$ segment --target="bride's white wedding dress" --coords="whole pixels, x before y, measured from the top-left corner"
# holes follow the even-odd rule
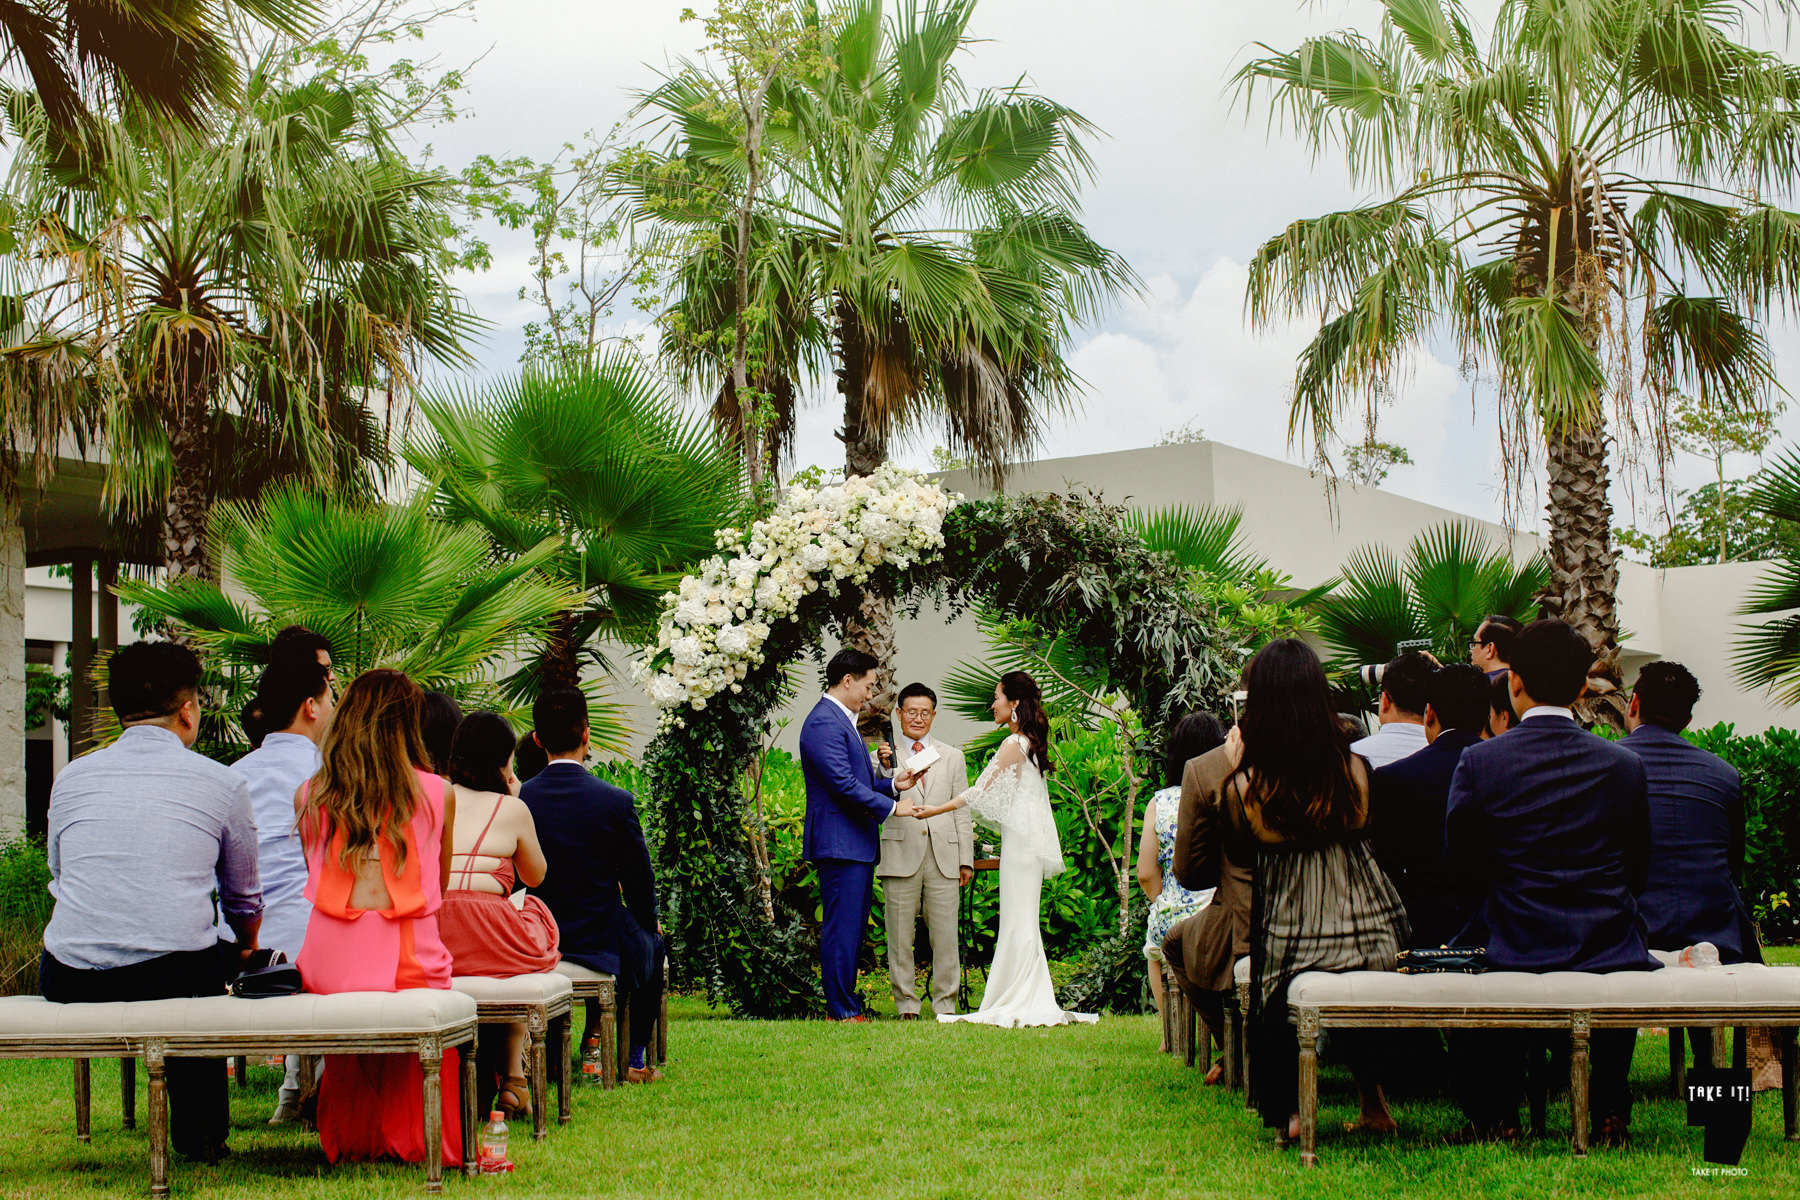
[[[1056,1025],[1077,1022],[1098,1022],[1098,1015],[1064,1011],[1057,1002],[1042,942],[1040,904],[1043,880],[1065,870],[1045,780],[1031,759],[1029,741],[1016,733],[1006,741],[973,787],[957,801],[968,805],[974,818],[1002,833],[999,873],[999,933],[981,1004],[976,1013],[938,1016],[941,1022],[963,1021],[1009,1027]]]

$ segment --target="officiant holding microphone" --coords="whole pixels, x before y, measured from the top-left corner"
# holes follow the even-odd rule
[[[921,1010],[915,968],[915,927],[922,906],[932,951],[931,1006],[934,1014],[955,1015],[960,981],[960,954],[958,940],[959,888],[969,885],[973,875],[974,839],[969,808],[962,807],[922,820],[888,820],[882,827],[877,874],[882,881],[886,926],[888,963],[897,1015],[904,1020],[917,1019]],[[969,786],[962,750],[931,738],[938,697],[929,686],[915,682],[900,690],[897,711],[900,737],[892,752],[901,767],[929,751],[938,756],[918,782],[912,803],[928,807],[945,805]]]

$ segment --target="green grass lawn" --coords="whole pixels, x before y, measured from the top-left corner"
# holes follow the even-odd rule
[[[687,998],[674,1003],[668,1080],[659,1086],[610,1091],[577,1088],[574,1123],[533,1144],[527,1128],[514,1131],[517,1174],[501,1180],[447,1179],[447,1194],[481,1191],[522,1196],[824,1197],[1368,1197],[1409,1195],[1487,1197],[1716,1195],[1790,1197],[1800,1193],[1800,1145],[1782,1142],[1779,1092],[1761,1093],[1741,1178],[1699,1177],[1701,1136],[1668,1093],[1666,1042],[1642,1035],[1634,1068],[1636,1145],[1626,1151],[1597,1150],[1581,1164],[1569,1155],[1567,1104],[1551,1104],[1549,1137],[1517,1147],[1446,1148],[1439,1140],[1461,1122],[1452,1105],[1437,1099],[1396,1101],[1401,1137],[1384,1142],[1323,1131],[1320,1170],[1303,1173],[1294,1152],[1279,1152],[1237,1095],[1200,1086],[1199,1074],[1156,1052],[1157,1026],[1152,1017],[1105,1017],[1097,1026],[1015,1031],[882,1020],[863,1026],[733,1020]],[[147,1195],[147,1136],[119,1129],[115,1067],[94,1065],[94,1141],[89,1147],[74,1142],[68,1064],[0,1062],[0,1118],[8,1151],[0,1171],[0,1195],[46,1197]],[[174,1163],[175,1195],[278,1200],[422,1194],[422,1172],[412,1167],[328,1167],[309,1132],[265,1126],[278,1078],[272,1069],[256,1068],[250,1089],[234,1090],[232,1157],[216,1168]],[[1320,1130],[1337,1131],[1355,1112],[1348,1076],[1327,1070]]]

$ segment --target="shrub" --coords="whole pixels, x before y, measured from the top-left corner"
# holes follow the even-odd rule
[[[34,838],[19,838],[0,844],[0,995],[29,995],[37,992],[37,968],[42,946],[42,936],[54,903],[49,891],[50,875],[44,841]]]
[[[1737,736],[1733,726],[1723,722],[1708,729],[1687,731],[1686,736],[1695,744],[1722,757],[1736,767],[1742,779],[1745,822],[1745,858],[1743,890],[1764,942],[1790,942],[1800,938],[1800,921],[1794,905],[1800,901],[1800,733],[1787,729],[1772,729],[1760,735]]]

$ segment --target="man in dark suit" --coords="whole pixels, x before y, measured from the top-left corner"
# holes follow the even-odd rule
[[[544,882],[530,891],[544,901],[557,921],[562,958],[615,976],[617,989],[629,1005],[631,1054],[627,1077],[630,1083],[659,1081],[661,1072],[646,1062],[645,1051],[661,1007],[665,946],[660,936],[652,866],[631,794],[592,775],[583,765],[590,751],[586,696],[574,689],[562,688],[546,690],[533,707],[534,737],[548,757],[547,765],[519,791],[532,816],[547,864]],[[599,1014],[590,1007],[586,1041],[596,1036]]]
[[[1436,949],[1448,943],[1463,927],[1470,914],[1465,890],[1444,868],[1445,816],[1452,778],[1465,750],[1479,744],[1489,716],[1489,679],[1477,665],[1456,662],[1440,669],[1428,683],[1425,713],[1427,748],[1373,772],[1370,810],[1373,848],[1379,863],[1402,897],[1413,932],[1412,947]]]
[[[914,776],[903,769],[891,779],[879,777],[858,731],[857,719],[873,688],[878,661],[862,651],[846,648],[834,655],[827,665],[827,690],[804,721],[799,741],[806,796],[802,855],[817,866],[823,914],[820,949],[822,975],[828,1017],[836,1021],[866,1022],[855,986],[856,959],[868,924],[876,865],[880,856],[879,827],[891,814],[909,815],[911,805],[897,805],[897,793],[913,787]]]
[[[1472,918],[1453,944],[1486,947],[1491,967],[1500,970],[1542,972],[1655,969],[1635,898],[1647,880],[1650,833],[1644,766],[1633,752],[1580,729],[1569,708],[1584,691],[1593,651],[1582,634],[1558,620],[1537,620],[1513,641],[1509,686],[1519,724],[1502,737],[1466,749],[1453,777],[1446,818],[1446,866],[1452,875],[1470,881],[1476,902]],[[1526,1040],[1498,1032],[1461,1039],[1471,1057],[1464,1103],[1472,1138],[1516,1135]],[[1625,1083],[1636,1032],[1607,1030],[1593,1034],[1591,1110],[1597,1142],[1626,1142],[1630,1099]]]
[[[1652,949],[1678,951],[1704,940],[1716,946],[1722,963],[1762,962],[1750,917],[1739,894],[1744,857],[1745,823],[1739,774],[1728,762],[1688,742],[1680,733],[1689,725],[1701,689],[1693,675],[1681,663],[1651,662],[1642,667],[1634,688],[1627,717],[1630,734],[1622,743],[1643,761],[1648,784],[1651,849],[1648,885],[1638,898]]]

